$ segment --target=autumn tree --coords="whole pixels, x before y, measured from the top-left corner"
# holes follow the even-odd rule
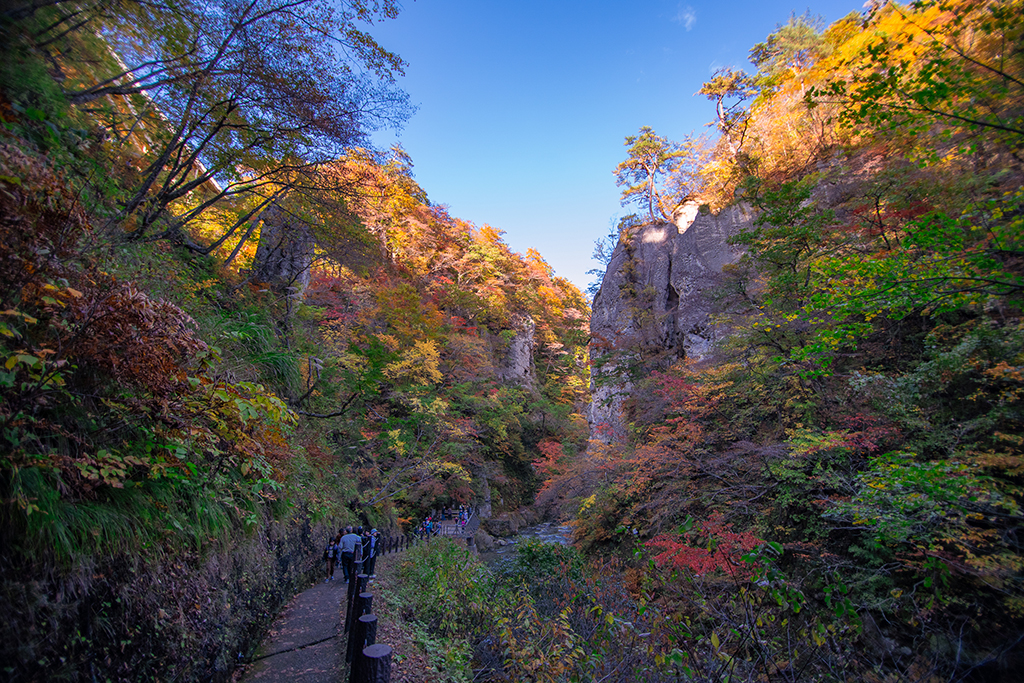
[[[757,87],[754,79],[743,71],[730,68],[720,68],[715,71],[711,80],[704,83],[698,93],[715,103],[716,107],[717,127],[728,142],[730,151],[734,154],[742,147],[749,119],[749,113],[743,106],[748,99],[757,94]]]
[[[256,197],[255,207],[242,211],[242,223],[273,201],[281,187],[304,182],[305,176],[293,172],[328,163],[365,138],[368,131],[401,123],[409,113],[406,96],[394,86],[394,77],[402,72],[403,60],[380,46],[357,25],[397,15],[397,3],[265,0],[197,2],[187,1],[170,5],[127,2],[119,11],[78,12],[73,4],[59,1],[47,10],[52,20],[36,41],[50,50],[64,74],[63,87],[70,102],[102,119],[115,144],[138,155],[136,176],[129,182],[118,219],[126,222],[133,238],[179,238],[183,226],[223,202]],[[75,42],[76,31],[99,31],[110,48],[106,57],[86,66]]]
[[[802,15],[792,15],[786,24],[779,26],[765,41],[754,46],[750,51],[750,60],[758,68],[757,81],[762,88],[772,89],[785,79],[794,78],[802,82],[803,74],[819,59],[827,54],[829,47],[824,38],[823,31],[823,20],[806,12]]]
[[[1024,41],[1019,19],[1024,7],[1019,0],[963,0],[954,3],[922,2],[906,7],[893,3],[877,8],[866,31],[846,44],[830,65],[837,76],[807,92],[810,104],[841,104],[840,122],[855,129],[867,126],[891,131],[909,131],[920,133],[930,129],[949,131],[972,148],[979,144],[977,135],[983,135],[988,149],[1008,149],[1019,161],[1024,139]]]

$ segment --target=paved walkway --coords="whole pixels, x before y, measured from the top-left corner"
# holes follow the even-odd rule
[[[342,683],[347,678],[348,667],[344,660],[347,639],[343,636],[343,607],[348,587],[342,578],[342,572],[339,566],[333,582],[317,584],[297,595],[277,618],[251,663],[234,679],[244,683]],[[450,538],[469,538],[479,526],[479,519],[474,515],[465,528],[452,521],[442,523],[440,533]],[[387,555],[383,555],[378,561],[383,565]]]
[[[342,608],[347,592],[347,586],[338,570],[334,581],[316,585],[297,595],[278,617],[256,655],[252,664],[247,667],[240,680],[244,683],[274,683],[286,681],[300,683],[340,683],[347,673],[344,657],[346,640],[340,636],[343,626]]]

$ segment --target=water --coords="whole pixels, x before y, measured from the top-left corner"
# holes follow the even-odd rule
[[[547,543],[570,545],[572,535],[570,526],[551,522],[546,522],[537,525],[521,528],[515,536],[503,539],[495,539],[496,544],[494,550],[480,553],[480,559],[487,564],[491,564],[508,555],[515,553],[515,544],[527,539],[531,539]],[[498,540],[505,540],[506,546],[497,545]]]

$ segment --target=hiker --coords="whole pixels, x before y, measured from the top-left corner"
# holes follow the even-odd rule
[[[367,570],[370,556],[370,549],[371,537],[369,527],[364,527],[361,533],[361,545],[362,573],[369,574]]]
[[[339,544],[342,536],[340,532],[334,537],[329,539],[324,551],[323,557],[327,562],[327,574],[325,579],[325,583],[333,581],[336,563],[339,557]]]
[[[340,538],[340,543],[341,559],[344,578],[346,583],[350,582],[354,576],[357,547],[361,546],[361,540],[359,536],[353,532],[353,528],[350,526],[346,528],[346,534]]]
[[[375,577],[375,565],[378,549],[377,545],[379,540],[379,533],[376,529],[372,529],[368,534],[369,544],[365,546],[366,552],[364,566],[364,573],[372,578]]]

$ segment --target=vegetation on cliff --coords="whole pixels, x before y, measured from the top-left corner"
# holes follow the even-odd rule
[[[758,218],[732,240],[746,252],[717,295],[718,321],[733,331],[710,357],[673,363],[662,354],[643,353],[643,363],[618,363],[635,389],[626,407],[632,435],[628,444],[595,443],[564,480],[590,483],[577,513],[576,534],[585,549],[634,548],[650,562],[635,596],[656,603],[673,625],[658,632],[666,656],[696,677],[742,679],[1009,680],[1020,665],[1022,578],[1021,546],[1022,302],[1024,50],[1019,1],[882,4],[824,27],[808,16],[794,17],[750,52],[756,72],[721,71],[701,91],[718,104],[720,140],[702,170],[704,211],[741,201],[753,207]],[[647,190],[642,209],[673,202]],[[628,244],[633,227],[627,220],[619,240]],[[637,325],[646,313],[638,292]]]

